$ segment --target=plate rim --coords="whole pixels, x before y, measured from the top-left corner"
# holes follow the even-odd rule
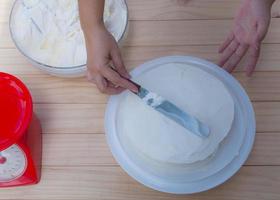
[[[111,116],[112,110],[116,106],[116,96],[111,96],[108,101],[105,114],[105,130],[107,142],[114,157],[124,171],[138,182],[150,188],[163,192],[177,194],[190,194],[205,191],[213,188],[223,183],[234,175],[242,166],[247,159],[250,153],[254,143],[256,129],[255,116],[253,108],[250,100],[244,89],[236,79],[214,63],[192,56],[167,56],[154,59],[144,63],[135,68],[131,73],[132,76],[142,73],[152,67],[158,65],[170,62],[187,62],[202,65],[220,75],[225,77],[227,82],[236,90],[239,91],[239,95],[247,109],[247,118],[251,121],[248,124],[247,132],[242,144],[239,155],[232,160],[226,167],[218,172],[198,181],[190,182],[188,183],[194,186],[194,183],[199,183],[193,188],[191,187],[187,188],[186,184],[174,184],[172,186],[160,183],[148,177],[144,177],[145,175],[138,166],[133,163],[128,157],[122,148],[120,142],[116,143],[117,139],[117,135],[115,130],[109,130],[108,124],[114,123],[115,118]]]

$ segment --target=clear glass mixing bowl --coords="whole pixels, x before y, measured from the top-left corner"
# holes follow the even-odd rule
[[[14,13],[17,8],[17,6],[19,6],[21,2],[21,0],[16,0],[13,5],[12,8],[10,15],[9,24],[10,34],[13,41],[18,50],[23,54],[32,65],[44,71],[49,74],[62,77],[76,77],[85,76],[87,70],[86,63],[82,65],[72,66],[65,67],[53,66],[40,62],[37,60],[33,58],[22,48],[21,48],[16,39],[12,21],[15,20],[15,15]],[[123,8],[126,14],[125,21],[125,26],[122,32],[120,39],[117,41],[120,46],[122,46],[122,44],[126,37],[128,28],[128,7],[126,1],[127,0],[119,0],[120,4],[122,4],[122,10]]]

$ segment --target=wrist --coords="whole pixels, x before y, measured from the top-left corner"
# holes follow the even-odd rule
[[[276,0],[244,0],[244,2],[248,2],[248,1],[250,2],[255,1],[259,1],[264,2],[268,5],[267,6],[271,7],[275,1]]]
[[[267,0],[269,5],[272,6],[275,1],[276,0]]]
[[[94,25],[89,27],[89,26],[83,29],[85,39],[88,40],[92,40],[92,39],[97,32],[100,32],[104,30],[105,29],[105,25],[103,21],[102,22],[98,22],[94,23]]]

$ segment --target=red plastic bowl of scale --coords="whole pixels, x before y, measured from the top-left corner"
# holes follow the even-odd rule
[[[13,76],[5,73],[0,72],[0,187],[5,187],[27,185],[39,183],[40,178],[42,150],[41,126],[39,120],[33,112],[32,98],[27,88],[20,80]]]

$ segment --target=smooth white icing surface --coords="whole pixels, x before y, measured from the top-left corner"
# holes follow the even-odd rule
[[[78,0],[18,0],[15,4],[10,22],[12,35],[17,45],[25,55],[40,63],[56,67],[69,67],[85,65],[86,61],[86,52],[85,43],[79,20],[78,4]],[[118,42],[125,31],[127,20],[127,9],[124,0],[106,0],[104,12],[104,21],[107,28],[115,38]]]
[[[126,137],[125,141],[129,142],[128,146],[132,147],[152,159],[163,162],[174,163],[192,163],[205,159],[214,153],[217,149],[220,143],[227,135],[233,122],[234,116],[234,102],[231,96],[222,82],[217,79],[212,75],[194,66],[190,66],[182,63],[171,63],[157,67],[142,75],[136,78],[136,82],[140,83],[143,87],[160,95],[172,102],[186,112],[194,116],[210,127],[210,136],[205,139],[201,138],[190,132],[147,105],[137,96],[129,92],[125,94],[123,99],[118,108],[117,121],[117,130],[121,137]]]

